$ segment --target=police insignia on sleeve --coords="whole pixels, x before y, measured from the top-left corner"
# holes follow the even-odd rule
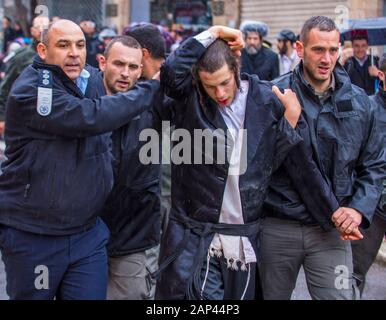
[[[52,107],[52,75],[51,71],[44,69],[39,69],[39,79],[38,88],[37,107],[37,111],[39,115],[43,116],[47,116],[51,113]]]

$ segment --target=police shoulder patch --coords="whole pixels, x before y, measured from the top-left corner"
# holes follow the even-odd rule
[[[52,75],[51,71],[46,69],[39,69],[39,77],[37,103],[37,111],[39,115],[43,116],[47,116],[51,113],[52,107],[52,81],[53,83]]]

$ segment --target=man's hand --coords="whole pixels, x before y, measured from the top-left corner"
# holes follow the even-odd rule
[[[370,66],[368,69],[369,75],[373,77],[378,77],[378,75],[380,71],[376,66]]]
[[[225,40],[233,51],[234,51],[236,55],[240,56],[241,55],[241,51],[240,50],[245,47],[245,44],[242,33],[240,30],[227,27],[223,26],[214,26],[208,29],[208,31],[212,33],[216,38],[219,38]]]
[[[276,95],[284,106],[285,110],[284,116],[293,128],[297,127],[296,126],[301,113],[301,107],[296,95],[297,94],[290,89],[285,89],[283,94],[277,86],[272,86],[272,90]]]
[[[362,234],[359,229],[360,228],[356,228],[349,234],[345,233],[341,233],[340,238],[343,240],[349,240],[353,241],[360,240],[364,238]]]
[[[0,121],[0,136],[3,136],[5,128],[5,122],[4,121]]]
[[[355,209],[344,207],[340,207],[334,212],[332,216],[332,220],[335,225],[339,231],[343,234],[350,234],[357,228],[358,228],[362,221],[362,214],[355,210]]]

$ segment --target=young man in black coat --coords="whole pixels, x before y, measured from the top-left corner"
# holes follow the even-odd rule
[[[273,94],[270,84],[248,75],[240,75],[238,59],[234,56],[243,46],[242,33],[237,30],[219,26],[215,26],[183,43],[166,61],[161,70],[161,81],[165,94],[177,100],[174,116],[176,143],[172,150],[172,206],[169,225],[161,245],[160,269],[155,276],[160,276],[157,286],[156,299],[251,299],[261,296],[256,265],[258,252],[257,241],[262,204],[266,194],[271,173],[285,157],[289,150],[303,140],[294,129],[300,113],[300,107],[295,95],[289,89],[282,94],[276,87]],[[205,132],[205,146],[197,135]],[[194,137],[189,144],[181,138]],[[228,157],[224,159],[220,155],[227,150]],[[207,143],[208,137],[213,143]]]

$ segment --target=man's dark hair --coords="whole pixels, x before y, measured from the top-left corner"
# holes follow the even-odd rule
[[[225,41],[221,39],[217,39],[208,47],[203,55],[197,62],[194,66],[192,71],[193,77],[196,82],[202,90],[199,74],[200,71],[204,71],[209,73],[213,73],[222,68],[225,64],[229,66],[229,70],[233,72],[235,77],[237,88],[241,87],[240,86],[240,63],[238,59]]]
[[[165,40],[158,28],[154,25],[150,24],[145,24],[143,25],[139,25],[129,29],[129,30],[125,31],[125,35],[130,36],[134,38],[138,41],[142,48],[146,48],[149,52],[152,58],[159,59],[165,59],[166,47]]]
[[[330,32],[335,30],[339,32],[338,28],[333,20],[327,17],[323,16],[314,16],[307,20],[304,24],[300,33],[300,40],[304,43],[306,43],[308,39],[308,35],[312,29],[317,29],[321,31]]]
[[[132,37],[124,35],[122,36],[118,36],[112,39],[108,44],[105,49],[104,54],[106,60],[112,47],[115,43],[120,43],[127,47],[135,49],[141,49],[141,46],[137,40]]]

